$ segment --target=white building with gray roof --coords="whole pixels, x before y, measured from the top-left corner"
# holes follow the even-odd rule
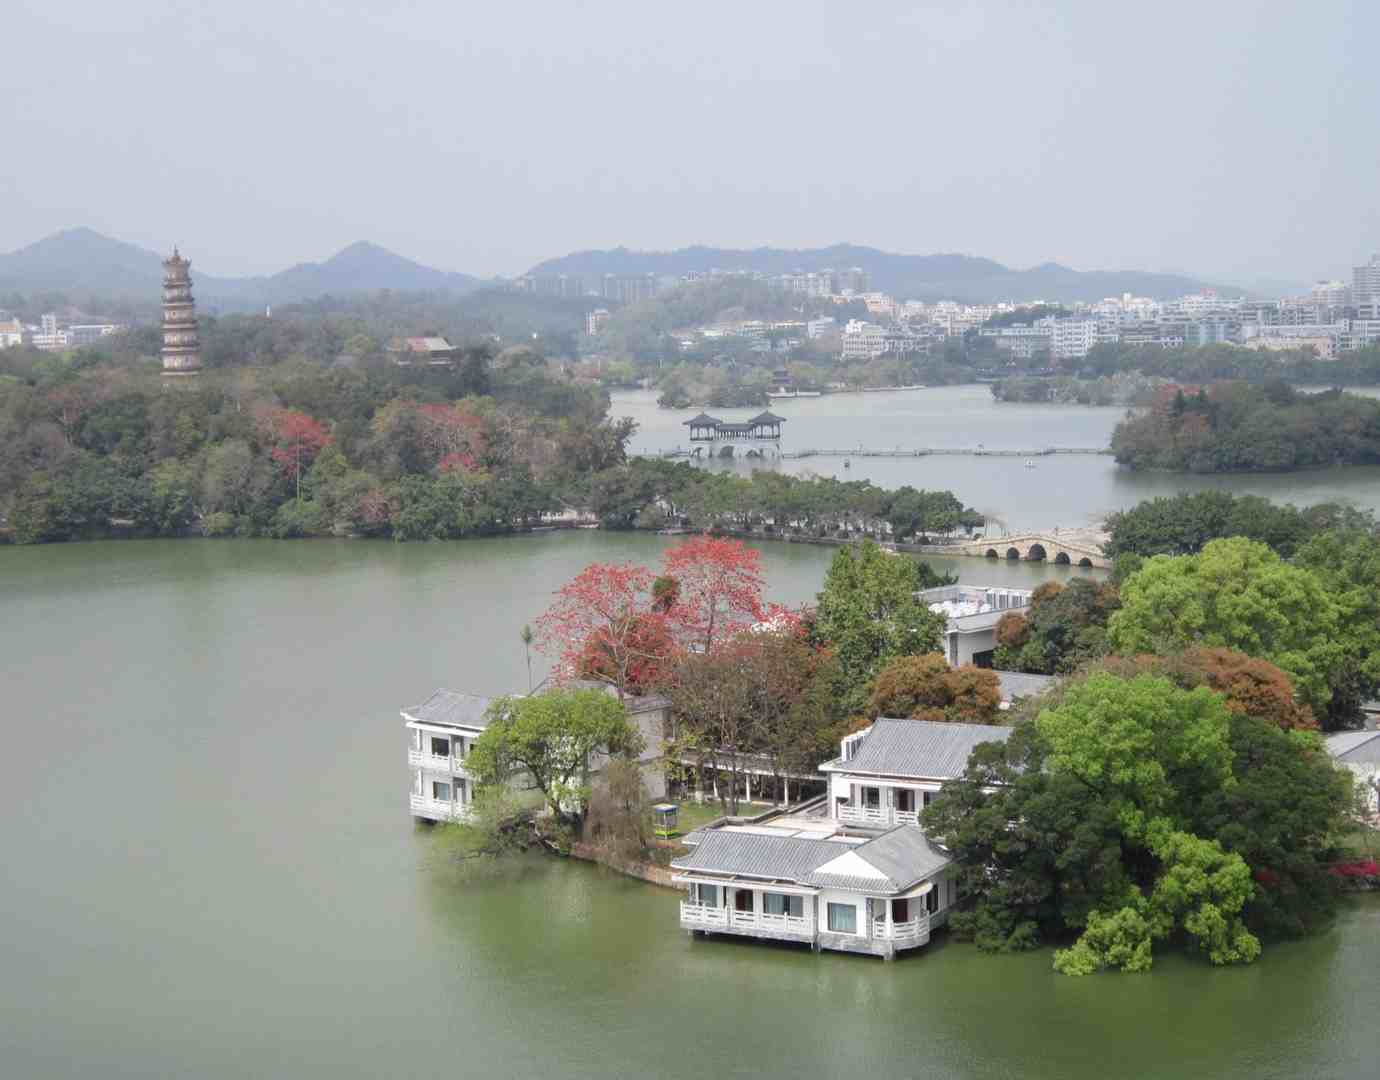
[[[433,821],[462,820],[469,815],[473,797],[473,779],[464,767],[464,760],[474,742],[487,726],[486,711],[494,699],[440,688],[421,704],[401,710],[408,736],[408,764],[412,774],[410,808],[413,817]]]
[[[1380,730],[1358,730],[1332,733],[1325,738],[1327,751],[1337,763],[1352,772],[1365,800],[1367,812],[1373,816],[1380,810]]]
[[[819,767],[828,777],[828,803],[830,816],[841,824],[874,827],[918,823],[918,813],[934,799],[945,781],[961,777],[973,748],[985,742],[1003,742],[1013,729],[1006,726],[880,718],[872,726],[841,740],[841,756]]]
[[[864,953],[886,957],[927,944],[933,927],[943,924],[957,895],[950,874],[951,860],[914,825],[896,827],[875,835],[821,834],[807,830],[792,834],[787,827],[727,826],[702,832],[689,854],[673,861],[674,881],[687,888],[688,898],[680,904],[680,926],[690,932],[727,934],[810,944],[813,948]]]

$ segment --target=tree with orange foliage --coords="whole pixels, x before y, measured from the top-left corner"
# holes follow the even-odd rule
[[[620,699],[651,684],[659,668],[669,660],[674,645],[666,623],[667,616],[655,609],[652,600],[653,574],[648,569],[632,564],[594,563],[557,591],[556,599],[537,624],[538,647],[557,658],[557,673],[560,678],[591,678],[616,688]]]
[[[1143,655],[1132,657],[1110,657],[1100,666],[1128,679],[1146,673],[1166,676],[1185,690],[1204,685],[1221,694],[1229,711],[1265,720],[1284,730],[1315,730],[1318,725],[1311,708],[1297,699],[1294,686],[1288,674],[1270,662],[1249,656],[1238,651],[1219,647],[1195,647],[1177,655],[1166,657]]]
[[[752,626],[761,619],[763,581],[759,552],[737,540],[699,535],[667,550],[663,556],[663,576],[675,580],[675,597],[667,613],[672,625],[685,640],[707,652],[712,651],[716,643]]]
[[[956,721],[980,724],[993,724],[998,717],[1001,702],[1000,681],[996,672],[969,664],[955,669],[950,667],[941,653],[928,653],[922,655],[897,657],[887,663],[877,675],[868,707],[869,717],[885,716],[938,721]]]

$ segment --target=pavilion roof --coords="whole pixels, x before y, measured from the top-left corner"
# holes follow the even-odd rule
[[[754,424],[763,424],[768,423],[773,424],[777,424],[785,422],[786,418],[778,416],[767,410],[752,419],[749,423]]]
[[[701,412],[698,416],[683,422],[684,425],[695,426],[718,426],[723,422],[718,419],[708,415],[707,413]]]

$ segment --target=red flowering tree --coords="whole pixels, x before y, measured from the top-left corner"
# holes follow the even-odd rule
[[[710,653],[716,643],[750,627],[761,620],[763,612],[762,594],[763,582],[759,552],[737,540],[716,538],[701,534],[665,551],[663,558],[663,574],[676,582],[675,599],[667,614],[674,629],[688,641]]]
[[[259,428],[273,444],[270,454],[273,459],[296,484],[296,496],[300,499],[301,474],[304,469],[309,467],[320,451],[332,441],[331,433],[318,421],[301,411],[279,407],[270,407],[261,411],[258,416]]]
[[[468,471],[475,469],[487,446],[482,419],[459,405],[428,403],[417,407],[421,420],[420,431],[422,441],[437,462],[437,471],[443,473],[461,469]]]
[[[646,568],[630,564],[593,563],[557,592],[555,601],[537,623],[538,647],[556,658],[559,678],[590,678],[613,686],[620,696],[637,693],[654,681],[658,672],[669,658],[674,645],[667,627],[667,616],[655,609],[652,599],[653,574]]]

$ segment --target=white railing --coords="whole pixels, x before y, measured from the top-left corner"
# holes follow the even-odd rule
[[[928,913],[904,922],[890,922],[884,919],[873,919],[873,939],[894,941],[898,945],[921,944],[928,942],[930,928]]]
[[[410,809],[413,816],[428,818],[434,820],[461,820],[469,815],[468,805],[447,800],[437,800],[424,795],[410,793]]]
[[[894,819],[897,824],[907,824],[918,825],[918,811],[893,810]]]
[[[728,928],[729,913],[726,908],[710,906],[694,902],[682,901],[680,905],[680,922],[683,927],[700,928]]]
[[[410,748],[408,752],[408,763],[410,767],[419,768],[456,775],[467,775],[463,762],[463,758],[441,755],[433,755],[426,751],[421,751]]]
[[[735,928],[773,932],[787,932],[797,934],[810,934],[810,923],[805,917],[781,914],[734,911],[731,914],[731,925]]]
[[[889,824],[887,809],[845,805],[838,808],[839,820],[845,823],[869,825],[884,825]]]

